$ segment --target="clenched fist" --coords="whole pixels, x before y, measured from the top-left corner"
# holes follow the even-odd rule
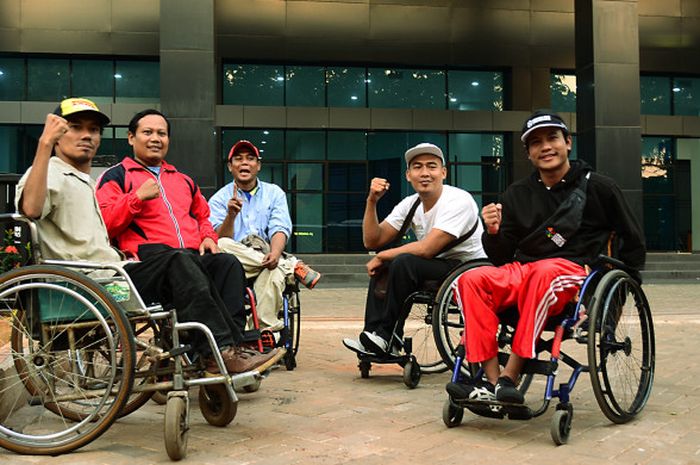
[[[502,206],[500,203],[496,204],[492,203],[487,205],[482,208],[482,217],[484,222],[487,229],[487,233],[493,235],[497,234],[499,232],[500,226],[502,219]]]
[[[371,182],[369,193],[368,200],[377,201],[389,190],[390,184],[386,179],[382,178],[373,178]]]

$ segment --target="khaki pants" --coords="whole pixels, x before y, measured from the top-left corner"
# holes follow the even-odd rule
[[[229,238],[220,238],[218,242],[219,247],[223,252],[232,254],[241,262],[247,278],[255,278],[254,289],[256,297],[256,308],[261,328],[269,328],[273,330],[281,330],[284,324],[278,317],[278,313],[282,308],[282,295],[287,277],[293,274],[297,260],[294,256],[281,257],[276,268],[269,270],[262,266],[264,254]]]

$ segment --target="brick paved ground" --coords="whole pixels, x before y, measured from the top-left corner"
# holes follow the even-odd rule
[[[188,454],[183,463],[210,464],[364,464],[511,464],[700,464],[700,359],[695,355],[700,345],[700,285],[650,285],[645,287],[654,313],[657,336],[657,372],[652,397],[640,417],[628,425],[613,425],[602,415],[594,399],[587,375],[583,375],[574,392],[574,422],[569,445],[555,447],[548,434],[553,408],[541,417],[525,422],[482,419],[466,412],[462,426],[448,430],[440,420],[448,373],[424,376],[418,389],[408,390],[402,383],[400,366],[373,366],[371,379],[360,379],[355,356],[340,345],[341,337],[356,335],[361,328],[364,290],[321,289],[302,292],[304,319],[299,365],[293,373],[277,369],[256,394],[242,394],[236,419],[226,429],[209,426],[201,416],[194,396]],[[163,407],[151,404],[114,425],[105,435],[78,452],[54,458],[20,456],[0,450],[0,463],[93,464],[130,464],[169,463],[162,440]],[[567,350],[577,355],[582,351],[576,344],[568,343]]]

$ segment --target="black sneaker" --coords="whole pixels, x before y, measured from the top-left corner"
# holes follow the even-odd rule
[[[455,401],[473,400],[476,401],[495,401],[496,397],[494,391],[494,386],[488,381],[479,380],[474,384],[468,384],[449,382],[446,386],[446,390]]]
[[[514,382],[509,377],[499,377],[495,389],[495,397],[499,402],[519,404],[524,404],[524,396],[517,388]]]

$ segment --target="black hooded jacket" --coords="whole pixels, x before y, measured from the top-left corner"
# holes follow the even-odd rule
[[[605,252],[610,233],[614,231],[618,245],[617,257],[627,265],[638,270],[643,268],[646,254],[643,232],[617,184],[608,177],[592,172],[587,184],[585,205],[581,224],[577,232],[561,247],[546,256],[541,256],[537,251],[519,247],[521,241],[542,225],[575,188],[580,177],[592,170],[588,164],[579,160],[573,160],[569,171],[560,182],[548,189],[540,179],[538,172],[509,186],[502,196],[502,221],[498,234],[490,235],[485,230],[481,240],[488,256],[497,265],[514,261],[525,263],[547,258],[562,257],[582,265],[590,263],[600,254]]]

